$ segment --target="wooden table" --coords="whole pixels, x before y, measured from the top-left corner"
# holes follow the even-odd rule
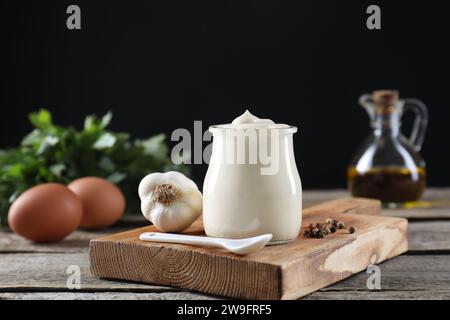
[[[140,216],[125,219],[116,227],[98,232],[76,231],[63,241],[55,244],[47,245],[31,243],[8,231],[0,231],[0,299],[216,299],[220,298],[170,287],[147,285],[125,282],[100,280],[89,273],[88,248],[89,240],[96,237],[132,228],[144,224]],[[450,188],[446,189],[429,189],[423,199],[430,202],[431,207],[408,209],[383,210],[383,214],[409,218],[409,251],[403,255],[381,264],[381,290],[369,290],[366,285],[369,274],[362,272],[343,281],[302,298],[305,299],[450,299]],[[304,206],[348,195],[344,190],[327,190],[325,191],[304,191]],[[79,267],[81,284],[80,289],[69,289],[67,285],[69,266]]]

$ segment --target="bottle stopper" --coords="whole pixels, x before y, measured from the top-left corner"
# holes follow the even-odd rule
[[[377,90],[372,92],[372,98],[374,102],[377,106],[386,107],[394,106],[398,100],[399,98],[399,92],[396,90]]]

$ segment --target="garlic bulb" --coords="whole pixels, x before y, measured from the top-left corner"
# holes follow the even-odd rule
[[[139,185],[138,191],[141,202],[141,210],[144,216],[149,220],[162,232],[179,232],[188,228],[202,213],[202,195],[195,183],[179,172],[171,171],[166,173],[153,173],[146,176],[142,179]]]

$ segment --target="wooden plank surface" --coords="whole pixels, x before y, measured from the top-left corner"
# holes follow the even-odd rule
[[[87,253],[89,241],[96,238],[115,233],[129,230],[131,227],[122,227],[109,229],[98,232],[92,232],[77,230],[66,239],[60,242],[52,244],[37,244],[33,242],[25,240],[19,236],[11,232],[0,232],[0,254],[3,253]],[[409,223],[408,231],[409,251],[450,251],[450,220],[428,221],[419,221],[415,220]]]
[[[89,272],[89,261],[87,253],[62,254],[58,254],[35,253],[36,254],[2,254],[0,261],[0,291],[8,291],[12,290],[17,291],[47,291],[51,290],[70,291],[67,286],[67,280],[69,276],[67,272],[69,266],[77,266],[80,268],[81,282],[81,286],[83,290],[107,291],[112,288],[116,291],[125,291],[131,289],[136,292],[145,291],[143,292],[153,291],[157,292],[162,291],[177,291],[173,289],[174,288],[124,282],[100,281]]]
[[[95,292],[90,293],[84,292],[20,292],[0,293],[0,300],[212,300],[223,299],[219,297],[210,296],[187,291],[185,292],[142,293],[126,292]],[[351,291],[331,291],[323,292],[319,291],[305,297],[301,300],[450,300],[450,291],[435,291],[433,290],[425,291],[357,291],[349,290]]]
[[[450,290],[436,291],[431,289],[427,291],[379,291],[356,291],[352,290],[348,291],[330,292],[316,292],[304,298],[306,300],[450,300]]]
[[[141,215],[126,216],[116,228],[95,232],[77,231],[61,243],[50,245],[37,245],[27,241],[9,232],[0,231],[0,299],[175,299],[212,299],[217,297],[199,294],[191,291],[180,291],[176,288],[146,285],[130,282],[106,281],[92,276],[88,269],[87,243],[90,239],[124,229],[147,224]],[[307,296],[303,299],[450,299],[450,282],[448,278],[450,262],[450,207],[447,203],[450,198],[450,188],[443,189],[429,188],[424,198],[435,202],[435,208],[419,208],[395,210],[383,210],[383,215],[395,215],[414,219],[409,224],[408,234],[410,249],[415,255],[404,255],[380,264],[382,275],[382,291],[369,291],[366,286],[367,274],[363,272]],[[349,195],[346,190],[329,190],[311,191],[304,191],[304,206]],[[68,263],[81,266],[81,289],[73,291],[66,288]],[[435,255],[429,253],[441,253]]]
[[[99,292],[95,293],[79,292],[36,292],[0,293],[0,300],[215,300],[223,298],[210,296],[191,292],[136,293],[130,292]],[[447,290],[443,291],[382,291],[349,291],[323,292],[319,291],[305,297],[301,300],[450,300],[450,291]]]
[[[211,300],[219,299],[219,298],[191,292],[149,292],[145,293],[135,292],[33,292],[1,293],[0,291],[0,300]]]
[[[98,231],[76,230],[62,241],[51,243],[38,243],[27,240],[9,230],[0,233],[0,253],[27,253],[25,252],[34,253],[32,252],[41,253],[67,253],[88,252],[89,244],[90,240],[113,233],[124,231],[130,229],[130,227],[117,227]]]
[[[69,265],[79,265],[81,270],[81,289],[74,291],[87,292],[95,291],[100,292],[110,291],[123,292],[131,291],[136,292],[175,292],[180,290],[173,287],[156,286],[130,282],[103,280],[90,275],[88,257],[84,254],[54,254],[50,256],[46,254],[8,254],[3,256],[0,266],[0,292],[14,291],[18,292],[73,291],[68,289],[66,283],[68,276],[66,272]],[[387,290],[423,290],[430,284],[438,290],[443,290],[450,285],[450,255],[403,255],[397,258],[381,263],[382,289]],[[367,290],[366,283],[368,275],[363,272],[321,290],[326,291]],[[11,273],[18,268],[22,269],[12,277]]]
[[[381,202],[377,200],[372,199],[358,198],[346,197],[342,197],[322,202],[317,204],[305,206],[303,212],[303,217],[311,216],[323,213],[329,212],[344,213],[360,214],[369,215],[381,215]]]
[[[410,251],[417,251],[421,252],[434,251],[446,251],[450,254],[450,221],[446,220],[442,221],[420,221],[410,222],[408,230],[409,248]]]
[[[382,215],[400,217],[411,219],[450,219],[450,188],[428,188],[425,192],[424,196],[418,204],[422,206],[406,209],[389,209],[383,210]],[[330,190],[308,190],[304,191],[304,207],[314,205],[326,201],[342,197],[348,197],[351,195],[348,191],[340,189],[332,189]]]
[[[169,285],[237,298],[264,299],[287,299],[298,298],[351,275],[364,269],[370,264],[380,262],[407,251],[407,242],[406,237],[407,223],[405,219],[385,217],[376,214],[380,209],[378,201],[363,199],[344,199],[339,201],[333,201],[305,209],[303,216],[303,231],[309,223],[325,222],[327,218],[334,217],[357,229],[354,235],[345,230],[341,230],[322,239],[313,239],[302,236],[291,242],[280,246],[269,246],[255,253],[242,257],[220,249],[140,241],[139,236],[142,232],[157,231],[153,226],[132,230],[91,241],[90,249],[91,271],[99,277]],[[188,234],[204,234],[201,219],[185,232]],[[359,215],[366,208],[372,215]]]
[[[406,254],[380,264],[381,288],[384,291],[450,291],[450,255],[412,255]],[[339,283],[327,287],[322,290],[323,292],[344,291],[348,291],[352,290],[359,291],[370,291],[367,287],[367,280],[369,276],[366,272],[362,272]]]
[[[19,298],[57,297],[58,293],[68,293],[59,297],[69,297],[71,293],[81,299],[87,298],[94,293],[100,297],[119,299],[135,295],[139,293],[156,293],[151,298],[165,297],[170,298],[177,297],[168,293],[179,292],[183,293],[183,298],[188,298],[191,293],[186,291],[181,291],[177,288],[145,285],[129,282],[107,281],[91,276],[88,269],[88,259],[86,254],[37,254],[38,260],[31,254],[4,254],[0,263],[0,297],[11,298],[15,295]],[[381,291],[373,291],[368,289],[366,283],[369,275],[364,272],[360,273],[305,297],[309,299],[339,298],[383,298],[383,294],[388,299],[393,297],[404,298],[415,296],[426,298],[426,294],[433,291],[436,296],[440,292],[446,295],[450,290],[450,255],[410,255],[406,254],[380,264],[381,278]],[[72,264],[81,265],[81,288],[77,290],[69,290],[66,285],[68,275],[66,273],[67,267]],[[20,273],[11,278],[11,271],[21,269]],[[217,297],[202,294],[200,298],[215,298]],[[36,262],[44,263],[44,267],[40,268],[36,266]],[[48,262],[43,262],[50,256],[54,257]],[[192,292],[192,297],[196,297],[198,293]],[[36,293],[28,296],[27,293]],[[165,292],[167,295],[158,295]],[[49,271],[43,273],[44,269]]]

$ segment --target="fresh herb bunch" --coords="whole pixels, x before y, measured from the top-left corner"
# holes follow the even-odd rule
[[[83,130],[79,131],[72,127],[63,127],[53,124],[52,117],[49,111],[43,109],[30,115],[29,119],[35,129],[23,138],[18,148],[0,151],[0,225],[7,225],[7,213],[12,202],[24,191],[31,187],[40,183],[51,182],[68,183],[77,178],[85,176],[96,176],[105,178],[114,183],[123,191],[127,200],[127,212],[136,213],[140,211],[139,199],[137,193],[138,184],[143,177],[151,172],[176,170],[188,175],[190,171],[188,167],[183,165],[174,165],[169,156],[164,134],[155,135],[145,140],[132,140],[129,134],[113,132],[106,129],[112,119],[112,113],[108,113],[101,118],[91,115],[86,117]]]

